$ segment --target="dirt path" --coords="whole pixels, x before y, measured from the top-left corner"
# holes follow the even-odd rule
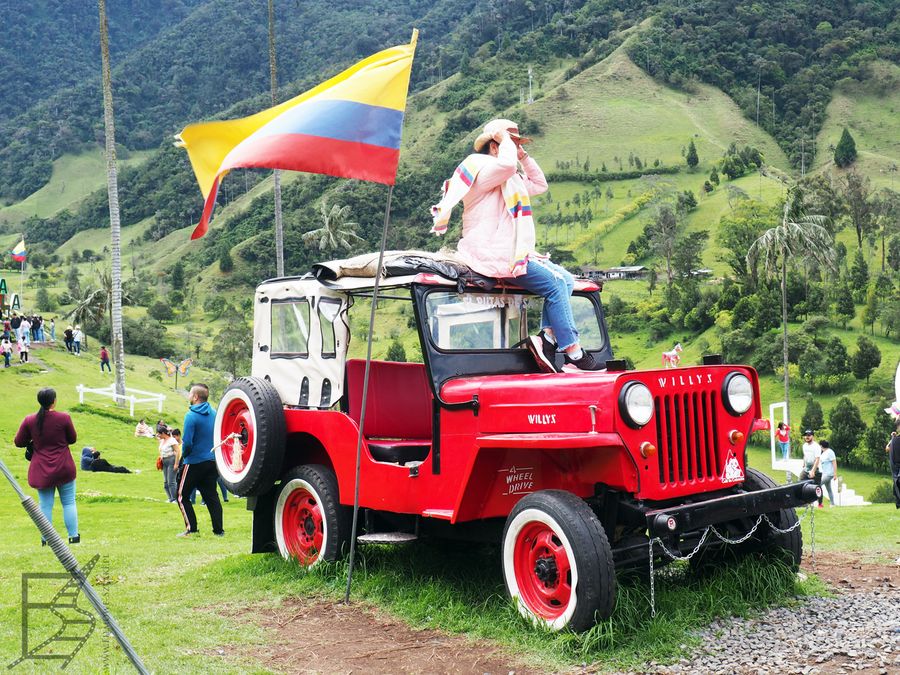
[[[417,630],[381,611],[362,604],[347,605],[315,599],[291,599],[275,610],[260,612],[249,608],[241,613],[241,618],[258,622],[270,637],[267,644],[226,648],[219,656],[232,655],[256,660],[267,669],[282,673],[401,673],[522,674],[548,672],[528,665],[496,644],[449,635],[433,629]],[[814,567],[807,562],[803,571],[817,574],[839,594],[892,595],[900,593],[900,566],[869,561],[851,553],[819,552]],[[804,667],[817,674],[846,672],[841,667],[855,660],[838,652],[827,663],[818,663],[797,653],[797,663],[782,663],[787,672],[803,672]],[[648,667],[647,672],[693,672],[689,661],[682,661],[681,665]],[[565,672],[598,672],[594,666],[582,671],[576,667]],[[878,673],[880,668],[875,664],[871,671],[864,667],[862,672]]]
[[[868,560],[859,554],[840,552],[817,553],[814,566],[807,555],[804,559],[803,571],[815,574],[837,591],[843,590],[852,591],[897,591],[900,587],[900,566],[894,563],[888,564]]]
[[[415,630],[406,624],[383,613],[361,604],[345,605],[329,601],[293,599],[274,611],[268,611],[262,616],[254,613],[253,618],[263,626],[271,637],[269,644],[235,651],[241,655],[256,658],[265,668],[284,673],[445,673],[480,675],[489,673],[506,675],[513,672],[518,675],[543,672],[527,667],[496,645],[445,634],[431,629]]]

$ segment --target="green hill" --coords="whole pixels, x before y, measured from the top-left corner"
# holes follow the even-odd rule
[[[900,178],[897,174],[897,167],[900,162],[900,65],[881,61],[872,64],[866,78],[862,81],[852,80],[839,83],[828,106],[826,120],[816,140],[820,152],[817,156],[816,168],[830,167],[834,169],[831,148],[838,143],[843,128],[847,128],[854,138],[858,153],[858,159],[851,168],[868,176],[874,185],[900,189]]]
[[[74,209],[89,195],[106,186],[106,163],[104,154],[98,151],[69,155],[65,155],[54,161],[51,178],[48,183],[19,202],[0,209],[0,227],[8,230],[18,225],[29,217],[48,218],[65,209]],[[147,157],[149,152],[124,152],[124,158],[120,159],[119,166],[125,168],[139,166]]]

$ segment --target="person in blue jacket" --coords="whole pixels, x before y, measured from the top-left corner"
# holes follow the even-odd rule
[[[176,536],[182,537],[189,536],[198,531],[195,511],[189,497],[195,488],[200,491],[211,518],[213,534],[223,537],[223,511],[217,490],[217,480],[218,474],[213,449],[214,426],[216,411],[208,404],[209,390],[205,384],[196,384],[191,389],[189,396],[189,410],[185,416],[182,434],[182,458],[183,466],[178,484],[178,503],[184,518],[186,529]]]

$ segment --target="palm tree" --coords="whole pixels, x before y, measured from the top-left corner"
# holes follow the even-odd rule
[[[324,199],[320,204],[320,214],[322,221],[322,227],[303,234],[302,241],[307,244],[316,242],[320,251],[330,251],[338,249],[349,249],[353,242],[363,242],[362,238],[356,234],[355,229],[359,223],[348,221],[351,207],[334,204],[329,208]]]
[[[124,406],[125,384],[125,359],[122,320],[121,238],[120,219],[118,195],[114,116],[112,94],[109,47],[108,25],[104,0],[98,0],[100,32],[104,116],[108,195],[111,230],[111,239],[110,312],[112,324],[111,340],[116,367],[115,380],[115,391],[121,397],[116,400]]]
[[[780,280],[782,303],[784,385],[785,394],[786,416],[790,420],[789,395],[787,299],[786,294],[787,266],[789,258],[799,256],[805,260],[812,260],[827,268],[833,268],[834,264],[833,239],[824,226],[828,219],[824,216],[803,214],[802,193],[798,187],[793,187],[788,192],[783,208],[782,220],[780,224],[766,231],[751,246],[746,257],[749,266],[754,266],[757,259],[763,256],[766,272],[771,275],[780,270]]]
[[[277,277],[283,277],[285,273],[284,266],[283,224],[281,194],[281,170],[275,169],[273,173],[274,187],[275,227],[276,262]],[[268,37],[271,95],[271,101],[274,107],[277,103],[277,73],[275,43],[274,8],[274,0],[268,0]]]
[[[101,270],[98,274],[99,284],[96,288],[92,285],[88,285],[79,295],[73,295],[74,307],[63,317],[67,319],[71,318],[72,322],[78,324],[101,323],[106,316],[110,318],[112,330],[113,313],[112,309],[114,293],[112,275],[109,271]],[[126,290],[121,289],[121,304],[131,304],[131,298]]]

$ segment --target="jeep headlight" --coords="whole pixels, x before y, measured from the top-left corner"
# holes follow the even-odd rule
[[[737,372],[732,372],[726,376],[723,385],[722,394],[725,407],[730,414],[737,416],[744,414],[749,410],[753,403],[753,388],[750,379],[744,374]]]
[[[633,428],[640,428],[646,425],[651,418],[654,411],[654,404],[653,397],[648,387],[641,382],[633,381],[626,384],[622,389],[619,396],[619,410],[625,422]]]

